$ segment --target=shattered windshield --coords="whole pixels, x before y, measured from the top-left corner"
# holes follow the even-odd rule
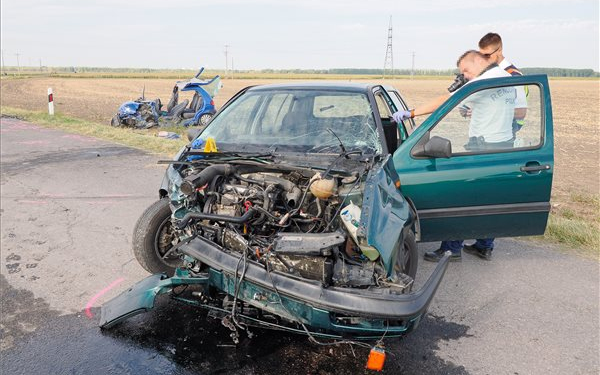
[[[365,153],[373,154],[382,152],[381,144],[376,128],[371,106],[365,93],[357,92],[348,92],[331,90],[281,89],[250,91],[238,98],[221,112],[210,124],[200,136],[204,141],[210,137],[214,138],[219,150],[238,151],[263,149],[281,152],[340,153],[340,141],[347,151],[359,150]]]

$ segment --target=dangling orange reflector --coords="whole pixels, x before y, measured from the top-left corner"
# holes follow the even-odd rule
[[[401,185],[400,180],[397,180],[395,183],[396,188],[399,189]]]
[[[386,356],[385,351],[383,348],[376,346],[371,349],[366,366],[367,369],[372,370],[378,371],[382,371]]]

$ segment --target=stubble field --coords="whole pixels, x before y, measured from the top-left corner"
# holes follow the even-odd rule
[[[600,194],[600,147],[599,143],[600,123],[600,80],[580,80],[552,79],[550,83],[554,118],[555,156],[555,176],[553,190],[554,209],[570,215],[576,215],[590,220],[594,225],[598,225],[598,198]],[[42,77],[38,78],[1,80],[1,106],[37,111],[47,111],[47,87],[53,87],[56,111],[69,116],[107,125],[121,103],[139,97],[144,86],[147,99],[160,97],[164,104],[168,101],[174,83],[173,79],[87,78],[74,79]],[[450,78],[437,79],[407,79],[387,80],[382,83],[393,85],[399,89],[410,106],[417,106],[444,92],[451,82]],[[238,91],[247,86],[268,83],[290,82],[285,79],[237,79],[223,81],[223,87],[215,99],[218,108]],[[187,98],[188,93],[181,93],[180,100]],[[374,78],[368,82],[377,83],[383,82]],[[352,80],[359,83],[365,80]]]

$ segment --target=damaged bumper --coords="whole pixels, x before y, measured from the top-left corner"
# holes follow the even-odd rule
[[[262,265],[249,260],[243,282],[239,286],[238,298],[264,311],[273,313],[294,322],[298,322],[309,325],[315,329],[342,334],[351,334],[364,337],[380,335],[385,332],[389,335],[399,335],[407,333],[416,327],[426,312],[448,266],[449,254],[448,252],[439,263],[429,278],[420,290],[409,294],[396,294],[385,288],[356,289],[351,288],[325,287],[319,282],[304,279],[283,274],[276,271],[267,272]],[[203,284],[211,286],[233,295],[240,274],[236,277],[236,270],[239,266],[240,254],[227,252],[222,248],[202,238],[196,238],[188,244],[181,247],[180,251],[210,267],[210,272],[204,277],[193,277],[181,270],[173,277],[167,278],[163,275],[150,276],[119,296],[102,306],[101,327],[107,328],[131,316],[151,309],[154,304],[154,298],[159,294],[168,292],[175,286],[189,284]]]
[[[204,284],[208,284],[208,278],[198,277],[189,277],[188,272],[177,270],[175,275],[169,278],[166,274],[154,274],[140,281],[121,294],[101,306],[101,316],[99,326],[102,328],[109,328],[131,317],[151,310],[154,306],[155,298],[160,294],[168,293],[175,287],[183,285]]]

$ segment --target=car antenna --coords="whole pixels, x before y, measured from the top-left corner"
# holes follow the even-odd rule
[[[141,100],[145,100],[145,85],[144,83],[142,91]]]
[[[342,154],[344,155],[348,154],[347,153],[346,149],[341,140],[334,131],[330,128],[326,129],[333,134],[336,137],[340,144],[340,146],[342,150]]]

